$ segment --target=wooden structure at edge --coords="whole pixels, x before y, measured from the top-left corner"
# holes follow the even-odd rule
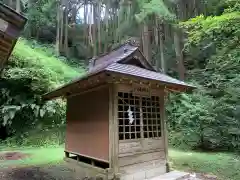
[[[155,71],[153,67],[148,63],[138,48],[129,43],[127,43],[109,53],[91,61],[89,71],[87,75],[60,88],[43,96],[47,101],[62,96],[67,97],[67,122],[65,148],[65,160],[76,169],[81,169],[81,175],[89,177],[101,177],[104,179],[140,179],[148,179],[168,172],[168,147],[167,132],[164,111],[165,113],[164,101],[167,90],[180,91],[185,91],[192,90],[194,87],[183,82],[172,78]],[[130,121],[131,112],[133,118],[131,123]]]
[[[17,40],[20,35],[20,33],[23,29],[27,21],[27,19],[10,8],[1,3],[0,4],[0,73],[3,68],[11,53],[15,45]]]

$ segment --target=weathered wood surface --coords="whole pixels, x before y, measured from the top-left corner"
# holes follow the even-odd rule
[[[141,163],[135,164],[124,166],[119,168],[119,172],[122,174],[130,174],[142,171],[146,171],[150,169],[152,169],[157,167],[161,167],[163,166],[164,168],[166,161],[164,160],[154,160],[150,161]]]
[[[122,167],[128,165],[137,164],[145,162],[148,162],[154,160],[164,160],[165,158],[165,156],[164,151],[158,151],[160,152],[156,152],[136,154],[131,156],[120,157],[119,160],[119,166]]]
[[[23,29],[27,21],[27,19],[10,8],[1,3],[0,4],[0,56],[0,71],[1,71],[5,63],[9,57],[16,43],[17,39],[20,35],[20,33]]]
[[[161,175],[165,173],[166,173],[165,161],[163,160],[152,160],[152,161],[136,164],[120,167],[121,179],[122,180],[142,180],[150,178]]]
[[[156,139],[158,138],[154,139],[148,138],[150,139],[140,139],[122,142],[119,143],[119,156],[124,156],[124,154],[129,154],[129,155],[137,153],[142,152],[142,153],[147,152],[154,150],[164,149],[164,143],[162,138]]]
[[[70,152],[74,152],[81,155],[95,159],[100,159],[103,161],[109,161],[109,100],[109,96],[108,87],[103,87],[103,88],[84,94],[77,96],[67,98],[67,108],[66,117],[67,121],[66,130],[66,135],[65,150]]]

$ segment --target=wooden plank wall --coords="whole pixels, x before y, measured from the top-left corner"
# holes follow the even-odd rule
[[[90,157],[97,160],[105,162],[109,162],[109,116],[108,112],[109,106],[108,100],[109,101],[108,87],[105,86],[100,89],[97,89],[87,93],[75,96],[72,96],[67,99],[67,120],[66,135],[65,150],[69,152],[83,156]]]

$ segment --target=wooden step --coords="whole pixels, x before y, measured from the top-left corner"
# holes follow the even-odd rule
[[[190,179],[190,174],[185,172],[175,171],[171,171],[171,172],[158,176],[157,176],[153,178],[147,180],[185,180]]]

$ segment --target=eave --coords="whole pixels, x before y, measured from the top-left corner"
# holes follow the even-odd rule
[[[12,9],[1,3],[0,4],[0,55],[1,53],[0,60],[0,73],[2,69],[3,69],[6,62],[9,58],[17,41],[17,40],[27,21],[27,19],[23,16],[16,12]]]

